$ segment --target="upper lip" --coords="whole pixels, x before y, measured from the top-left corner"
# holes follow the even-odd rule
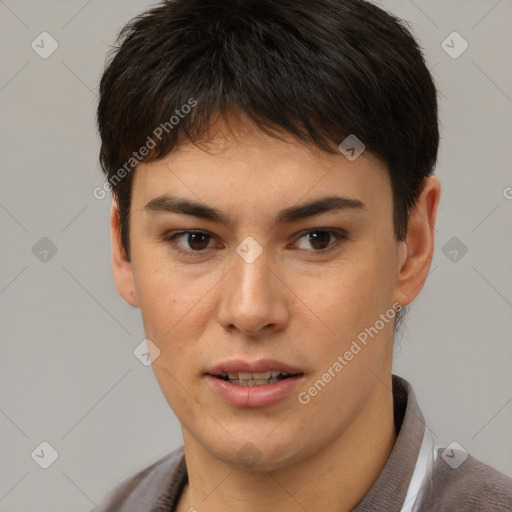
[[[272,359],[261,359],[254,361],[246,361],[239,359],[233,359],[228,361],[223,362],[216,365],[206,372],[207,374],[216,376],[232,372],[260,373],[270,371],[278,371],[292,375],[302,373],[299,369],[283,362]]]

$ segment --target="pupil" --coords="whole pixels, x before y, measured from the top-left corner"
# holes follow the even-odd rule
[[[316,249],[322,249],[326,247],[320,247],[322,246],[328,246],[330,235],[328,232],[322,231],[315,231],[309,234],[309,239],[311,243],[312,246]],[[320,242],[319,247],[317,243],[317,242]]]
[[[208,243],[208,240],[206,240],[208,235],[206,235],[202,233],[191,233],[188,235],[189,239],[189,245],[192,249],[197,250],[201,250],[207,247]]]

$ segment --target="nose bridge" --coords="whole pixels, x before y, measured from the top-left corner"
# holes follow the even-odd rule
[[[261,252],[258,256],[254,253],[251,247],[246,254],[249,258],[237,254],[234,258],[231,274],[229,293],[242,310],[247,310],[247,313],[261,311],[270,299],[270,289],[272,285],[271,281],[269,268],[268,253]],[[236,252],[240,252],[244,250],[242,243]]]
[[[219,321],[226,327],[235,327],[247,334],[256,335],[261,328],[271,325],[275,326],[282,323],[286,316],[286,307],[284,303],[284,298],[276,285],[275,278],[270,267],[272,263],[267,252],[262,250],[257,250],[248,240],[246,248],[242,242],[233,258],[233,265],[224,283],[222,293],[222,303],[219,314]]]

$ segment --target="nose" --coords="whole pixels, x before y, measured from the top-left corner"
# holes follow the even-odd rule
[[[232,268],[223,280],[221,292],[221,302],[218,312],[218,321],[227,331],[238,331],[250,337],[255,337],[267,335],[271,332],[283,329],[287,324],[289,317],[289,296],[290,292],[283,282],[283,277],[278,275],[278,270],[269,268],[269,259],[264,251],[255,261],[249,263],[242,258],[235,254]]]

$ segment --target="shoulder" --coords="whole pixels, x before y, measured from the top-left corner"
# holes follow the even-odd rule
[[[417,510],[421,512],[437,511],[442,512],[510,512],[512,508],[512,479],[506,475],[469,455],[460,465],[453,467],[442,456],[444,449],[440,448],[431,476],[422,491],[423,495],[419,501],[421,505]]]
[[[159,459],[154,463],[131,475],[115,486],[91,512],[141,512],[150,511],[166,492],[168,488],[180,480],[184,457],[183,447],[181,447]]]

